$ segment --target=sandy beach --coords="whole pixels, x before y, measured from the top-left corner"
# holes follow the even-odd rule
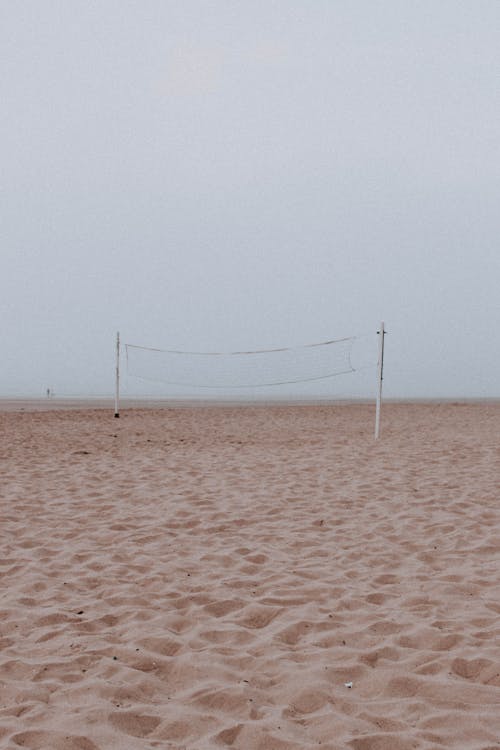
[[[437,750],[499,750],[500,739],[500,404],[385,404],[380,441],[373,441],[374,405],[220,407],[124,409],[119,420],[106,408],[34,410],[16,403],[0,412],[1,522],[0,578],[0,748],[40,750],[206,750],[229,747],[241,750]]]

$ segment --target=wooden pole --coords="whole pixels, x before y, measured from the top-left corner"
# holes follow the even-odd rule
[[[119,384],[120,374],[119,370],[120,360],[120,337],[119,332],[117,332],[116,341],[116,360],[115,383],[115,404],[114,417],[119,419]]]
[[[384,322],[382,322],[378,334],[380,336],[379,341],[378,366],[377,367],[377,394],[376,407],[375,430],[375,439],[379,439],[380,429],[380,417],[382,394],[383,371],[384,349],[384,343],[385,333]]]

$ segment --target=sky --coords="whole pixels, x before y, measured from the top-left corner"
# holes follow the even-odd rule
[[[274,392],[279,395],[372,395],[376,386],[377,329],[386,322],[384,393],[389,397],[500,397],[500,172],[500,2],[494,0],[91,0],[5,0],[0,3],[0,243],[2,259],[0,281],[0,396],[43,396],[49,386],[56,395],[104,395],[113,393],[115,340],[162,349],[225,351],[295,346],[349,336],[358,336],[360,372]],[[176,395],[188,390],[127,376],[123,357],[121,382],[124,394]]]

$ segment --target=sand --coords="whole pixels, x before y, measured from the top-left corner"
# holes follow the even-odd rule
[[[384,406],[381,440],[373,441],[373,405],[221,408],[130,409],[117,419],[103,409],[33,411],[14,409],[0,413],[1,506],[0,599],[0,748],[10,750],[213,749],[229,747],[244,750],[397,750],[449,748],[491,750],[500,748],[500,408],[499,404],[392,404]]]

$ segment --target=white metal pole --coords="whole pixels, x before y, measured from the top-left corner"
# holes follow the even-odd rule
[[[379,337],[378,361],[377,370],[377,394],[376,407],[375,430],[375,439],[379,439],[380,429],[380,417],[382,394],[383,371],[384,349],[384,340],[385,336],[384,321],[380,325],[380,330],[378,331]]]
[[[119,385],[120,373],[119,369],[120,361],[120,337],[119,332],[117,332],[116,341],[116,355],[115,388],[115,410],[114,417],[119,419]]]

